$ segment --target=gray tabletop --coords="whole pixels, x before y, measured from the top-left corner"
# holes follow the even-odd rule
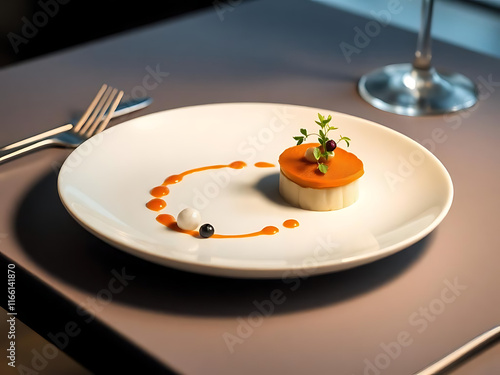
[[[62,315],[50,327],[50,332],[62,331],[72,321],[85,333],[93,316],[105,329],[93,331],[87,342],[105,340],[109,332],[172,371],[189,374],[412,374],[484,331],[500,323],[500,261],[498,175],[500,128],[498,124],[500,61],[436,41],[434,65],[462,73],[479,83],[482,99],[473,109],[453,115],[413,118],[384,113],[362,101],[356,91],[356,82],[363,73],[389,63],[410,62],[414,51],[415,35],[387,25],[365,45],[347,58],[340,48],[341,43],[355,44],[356,27],[363,29],[369,20],[309,1],[277,1],[225,2],[225,7],[211,9],[67,50],[0,70],[1,145],[65,123],[83,108],[103,82],[125,90],[127,97],[146,94],[154,98],[154,104],[141,114],[191,105],[220,102],[265,102],[298,104],[343,112],[378,122],[398,131],[425,145],[444,163],[452,178],[455,190],[454,201],[448,216],[431,234],[413,246],[388,258],[348,271],[304,279],[295,291],[279,280],[234,280],[191,274],[153,264],[121,252],[93,237],[73,221],[60,202],[56,191],[57,170],[69,151],[55,149],[45,150],[0,166],[0,253],[69,305],[74,314]],[[454,370],[454,374],[491,374],[500,372],[500,348],[496,345]],[[272,314],[253,326],[247,322],[257,303],[268,299],[275,288],[284,291],[287,301],[276,306]],[[110,280],[119,277],[124,283],[119,292],[109,293]],[[35,313],[48,316],[59,307],[40,305]],[[90,346],[78,358],[97,356]]]

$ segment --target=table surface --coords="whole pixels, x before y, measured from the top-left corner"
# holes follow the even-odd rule
[[[69,151],[58,149],[45,150],[0,166],[0,248],[3,256],[31,276],[61,307],[68,303],[74,314],[61,315],[43,334],[59,329],[74,321],[89,344],[108,341],[115,334],[117,346],[124,343],[166,369],[184,374],[412,374],[484,331],[500,323],[500,273],[497,268],[500,263],[498,172],[500,129],[498,124],[500,61],[442,43],[434,43],[434,66],[460,72],[478,82],[482,98],[473,109],[452,115],[414,118],[384,113],[362,101],[356,91],[356,82],[363,73],[387,64],[411,61],[415,43],[415,35],[387,25],[347,61],[340,48],[341,43],[355,44],[356,27],[364,30],[370,20],[310,1],[219,2],[224,5],[73,48],[0,70],[0,86],[3,93],[0,103],[1,124],[0,145],[9,143],[66,122],[83,108],[103,81],[124,90],[128,96],[146,92],[155,102],[141,114],[191,105],[221,102],[264,102],[298,104],[343,112],[381,123],[427,146],[446,165],[455,186],[454,202],[447,217],[430,235],[408,249],[374,263],[346,271],[304,279],[295,291],[279,280],[235,280],[192,274],[156,265],[124,253],[96,239],[73,220],[61,204],[56,191],[57,171]],[[500,372],[500,349],[497,344],[454,370],[453,374],[490,374]],[[255,308],[252,302],[268,300],[273,289],[283,290],[287,300],[254,328],[245,325]],[[111,300],[103,299],[110,280],[122,271],[134,277],[120,293],[113,294]],[[37,315],[48,319],[59,306],[35,305]],[[85,311],[94,314],[102,329],[92,330]],[[97,356],[91,347],[76,354],[80,360]],[[236,343],[226,345],[228,334],[240,337]]]

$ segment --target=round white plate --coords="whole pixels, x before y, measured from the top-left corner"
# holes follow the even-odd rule
[[[68,157],[61,169],[58,182],[59,194],[64,205],[78,222],[95,235],[120,249],[150,261],[188,271],[222,276],[257,278],[282,278],[326,273],[346,269],[377,260],[403,249],[423,238],[441,222],[451,206],[453,195],[452,181],[444,166],[428,150],[409,138],[388,128],[366,120],[328,110],[281,104],[232,103],[206,105],[174,109],[137,118],[109,129],[85,142]],[[354,205],[338,211],[314,212],[291,207],[282,200],[278,192],[278,156],[286,148],[294,145],[293,136],[298,135],[300,127],[316,132],[317,112],[334,117],[332,123],[340,129],[334,132],[352,139],[349,149],[364,162],[365,174],[360,180],[360,198]],[[176,216],[184,207],[196,207],[201,213],[203,222],[212,223],[217,233],[236,234],[255,232],[267,226],[279,227],[279,234],[235,239],[202,239],[170,230],[156,221],[156,215],[165,213]],[[147,209],[145,205],[151,198],[149,189],[162,183],[166,177],[191,169],[216,164],[228,164],[234,161],[244,161],[248,166],[240,170],[226,169],[206,171],[186,176],[180,183],[170,186],[170,194],[165,197],[167,207],[159,213]],[[296,219],[300,224],[298,228],[288,229],[282,225],[286,219]],[[269,162],[275,164],[275,168],[256,168],[255,162]]]

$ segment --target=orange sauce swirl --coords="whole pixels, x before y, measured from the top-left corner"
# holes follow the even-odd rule
[[[241,169],[247,166],[246,162],[240,161],[235,161],[228,165],[215,165],[197,168],[192,169],[176,175],[172,175],[168,177],[165,180],[162,185],[164,186],[177,183],[181,181],[187,175],[192,174],[198,172],[214,169],[230,168],[237,169]]]
[[[229,164],[223,165],[214,165],[191,169],[184,172],[167,177],[162,184],[151,189],[150,193],[154,198],[149,201],[145,206],[152,211],[161,211],[168,204],[161,198],[171,193],[167,185],[175,184],[181,182],[185,176],[198,172],[209,170],[226,168],[241,169],[248,165],[242,161],[236,161]],[[194,237],[201,238],[199,231],[193,230],[182,230],[177,224],[176,220],[172,215],[166,214],[159,214],[155,220],[174,231],[190,235]],[[274,226],[265,226],[262,230],[255,232],[240,234],[221,234],[215,233],[209,238],[243,238],[254,237],[262,235],[273,235],[279,232],[278,228]],[[291,219],[284,222],[283,226],[287,228],[295,228],[300,224],[295,220]],[[258,162],[253,165],[259,168],[268,168],[275,167],[275,165],[267,162]]]
[[[166,214],[161,214],[157,216],[156,220],[170,229],[178,232],[190,235],[194,237],[201,238],[199,231],[193,230],[184,230],[179,227],[175,219],[172,215]],[[279,228],[272,226],[268,226],[257,232],[248,233],[242,234],[231,235],[217,234],[217,233],[213,235],[209,238],[245,238],[258,236],[263,235],[273,235],[279,232]]]

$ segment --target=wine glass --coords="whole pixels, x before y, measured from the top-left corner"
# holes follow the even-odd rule
[[[461,74],[455,73],[447,74],[439,73],[431,65],[432,52],[431,47],[431,25],[434,0],[422,0],[421,28],[419,32],[415,57],[412,64],[398,64],[385,66],[362,76],[358,84],[358,89],[362,98],[375,107],[385,111],[408,116],[416,116],[448,113],[468,108],[472,106],[477,102],[478,92],[473,82]]]

